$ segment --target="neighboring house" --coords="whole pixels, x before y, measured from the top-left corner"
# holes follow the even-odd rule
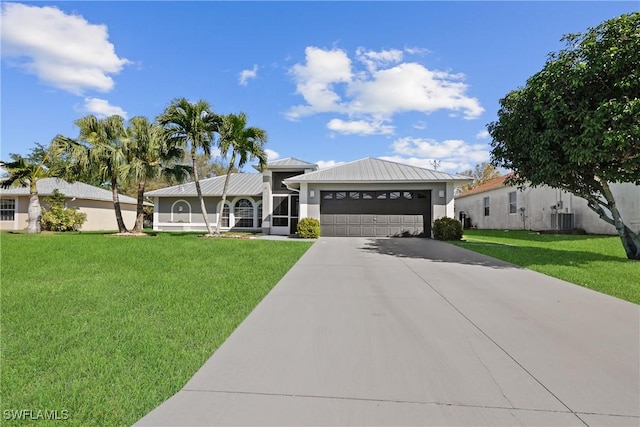
[[[46,197],[52,196],[55,189],[66,196],[66,207],[74,207],[87,215],[87,221],[81,226],[81,231],[106,230],[118,230],[111,191],[80,182],[71,183],[55,178],[45,178],[36,182],[41,205],[46,208]],[[29,203],[29,186],[25,187],[11,187],[7,189],[0,189],[0,230],[21,230],[27,228],[28,218],[27,212]],[[120,194],[120,201],[123,218],[126,225],[131,227],[135,224],[137,200]]]
[[[270,161],[263,173],[236,173],[231,175],[225,207],[220,206],[225,175],[202,180],[201,185],[210,222],[214,225],[220,220],[222,230],[260,231],[265,234],[294,235],[299,218],[310,217],[320,220],[322,236],[389,236],[406,234],[431,236],[432,220],[445,216],[454,217],[453,203],[454,187],[470,181],[470,178],[372,158],[367,158],[321,170],[314,164],[292,158]],[[194,183],[188,183],[145,193],[154,200],[154,230],[171,231],[195,230],[204,231],[205,227]]]
[[[615,228],[598,217],[596,213],[588,208],[586,200],[565,191],[545,186],[535,188],[526,186],[522,189],[504,184],[509,175],[505,175],[455,196],[455,205],[457,219],[466,218],[465,226],[483,229],[522,229],[539,231],[554,230],[583,230],[591,234],[617,234]],[[640,187],[633,184],[611,184],[611,189],[622,217],[627,225],[635,231],[640,230]]]

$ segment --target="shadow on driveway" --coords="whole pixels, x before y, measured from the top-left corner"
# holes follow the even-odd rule
[[[370,238],[360,249],[367,252],[393,256],[402,258],[425,259],[437,262],[453,263],[484,266],[494,268],[521,268],[521,267],[444,242],[423,238],[411,237],[409,238]]]

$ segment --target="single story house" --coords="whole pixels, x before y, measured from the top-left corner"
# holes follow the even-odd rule
[[[36,183],[41,205],[46,206],[45,198],[52,196],[55,189],[66,196],[66,207],[73,207],[86,214],[87,218],[81,229],[83,231],[118,230],[111,191],[80,182],[70,183],[61,179],[53,178],[46,178],[40,180]],[[5,189],[0,189],[0,230],[19,230],[26,229],[28,225],[29,187],[13,187]],[[135,224],[137,200],[124,195],[119,196],[123,218],[126,225],[131,228]]]
[[[432,220],[445,216],[454,217],[454,188],[471,180],[466,177],[373,158],[367,158],[319,170],[316,164],[292,158],[270,161],[262,173],[235,173],[231,175],[225,207],[221,206],[221,198],[226,175],[201,180],[201,185],[209,220],[214,226],[220,221],[222,230],[241,230],[261,232],[265,234],[286,235],[295,234],[298,219],[308,217],[320,220],[322,236],[391,236],[405,234],[431,236]],[[154,230],[169,231],[206,230],[194,182],[146,192],[154,201]]]
[[[504,184],[509,175],[504,175],[477,187],[457,195],[455,199],[456,218],[464,220],[466,227],[473,227],[481,229],[519,229],[540,231],[567,230],[579,229],[591,234],[617,234],[615,228],[598,217],[596,213],[588,208],[586,200],[571,193],[546,186],[519,188]],[[627,225],[635,231],[640,230],[640,186],[628,183],[611,184],[611,189],[622,217]]]

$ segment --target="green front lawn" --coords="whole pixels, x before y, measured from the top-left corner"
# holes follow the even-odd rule
[[[311,243],[241,239],[204,239],[192,234],[162,234],[152,237],[118,237],[99,234],[54,234],[32,235],[2,233],[0,237],[1,251],[1,359],[0,387],[3,422],[15,411],[26,410],[28,418],[37,418],[40,411],[58,411],[57,417],[68,417],[64,425],[130,425],[180,389],[309,247]],[[34,424],[43,425],[42,421],[30,420]]]
[[[631,261],[627,259],[620,240],[617,236],[566,235],[538,234],[534,232],[522,231],[478,230],[465,230],[463,242],[453,242],[457,245],[473,251],[481,253],[582,286],[629,301],[640,304],[640,261]]]

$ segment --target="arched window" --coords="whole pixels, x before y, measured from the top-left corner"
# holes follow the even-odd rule
[[[221,216],[221,227],[229,227],[229,222],[230,208],[229,204],[225,203]]]
[[[191,207],[189,203],[185,200],[177,200],[172,204],[171,211],[171,222],[182,223],[191,223]]]
[[[234,221],[236,227],[245,228],[253,228],[253,204],[247,199],[241,199],[236,202],[234,210]]]

